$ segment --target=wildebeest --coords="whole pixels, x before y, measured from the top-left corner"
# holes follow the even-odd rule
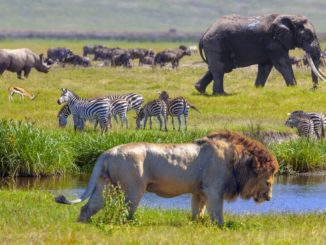
[[[144,57],[154,57],[154,52],[150,49],[137,48],[135,49],[131,49],[128,51],[130,55],[132,60],[135,59],[139,59],[139,65],[140,65],[143,63],[140,61],[144,59]]]
[[[51,67],[44,62],[43,58],[43,54],[39,55],[26,48],[20,49],[0,49],[0,75],[2,75],[5,70],[11,71],[12,72],[16,72],[19,79],[22,79],[21,75],[24,70],[24,77],[27,78],[30,72],[33,67],[40,72],[47,73]]]
[[[56,61],[63,62],[64,60],[64,59],[68,58],[68,57],[73,55],[73,53],[70,49],[61,47],[56,47],[58,48],[50,48],[47,50],[47,54],[48,58],[53,59],[51,60]]]
[[[115,55],[121,54],[126,52],[127,51],[118,47],[114,48],[102,47],[104,48],[96,48],[94,51],[94,59],[92,60],[111,60],[111,58]]]
[[[161,52],[157,53],[154,59],[154,63],[155,67],[158,63],[159,64],[161,68],[162,67],[168,63],[171,62],[172,66],[172,68],[175,68],[179,66],[179,62],[182,57],[186,55],[190,56],[191,54],[191,52],[187,46],[181,45],[179,48],[175,49],[171,49],[165,50]]]
[[[123,53],[114,55],[111,59],[111,66],[114,67],[118,66],[122,66],[126,68],[131,68],[132,66],[131,62],[130,61],[131,58],[129,53],[127,52]]]
[[[83,48],[83,56],[87,56],[89,54],[94,54],[95,49],[100,48],[104,48],[104,46],[100,45],[85,45]]]
[[[146,57],[142,57],[139,61],[139,65],[145,65],[143,64],[148,65],[153,65],[154,63],[154,57],[150,56],[144,56]]]
[[[71,64],[75,66],[78,65],[86,67],[91,65],[89,58],[85,57],[82,57],[78,55],[73,55],[71,56],[70,56],[65,59],[64,59],[63,63],[66,64]]]

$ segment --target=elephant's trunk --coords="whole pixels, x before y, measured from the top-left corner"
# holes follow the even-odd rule
[[[326,81],[326,77],[324,73],[319,70],[320,59],[321,51],[319,43],[317,37],[315,40],[310,43],[304,43],[302,46],[303,49],[306,53],[307,60],[309,65],[311,68],[311,74],[314,88],[316,88],[318,83],[318,78],[319,78],[324,81]]]

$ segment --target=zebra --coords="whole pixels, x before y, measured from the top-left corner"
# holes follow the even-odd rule
[[[288,115],[294,117],[294,116],[301,117],[307,117],[313,121],[313,125],[314,131],[318,139],[326,137],[325,136],[324,128],[326,124],[326,118],[323,113],[311,112],[305,112],[301,110],[296,110],[298,111],[293,111],[292,113],[288,113]]]
[[[304,114],[300,116],[294,115],[290,115],[290,116],[285,123],[285,125],[290,127],[293,128],[293,127],[297,128],[299,136],[303,136],[307,138],[310,138],[314,139],[318,138],[318,137],[314,129],[314,123],[312,119],[310,119],[308,115],[304,115]]]
[[[116,117],[118,114],[121,120],[121,125],[123,128],[123,122],[127,123],[126,124],[127,129],[128,128],[128,124],[127,113],[128,110],[133,109],[136,113],[136,115],[139,111],[144,100],[143,96],[140,95],[135,93],[125,93],[127,94],[117,95],[108,95],[106,96],[89,99],[81,99],[86,101],[90,101],[98,99],[106,99],[106,98],[112,101],[112,114],[116,121],[117,121],[117,117]],[[67,119],[71,113],[68,106],[64,105],[60,110],[57,115],[59,122],[59,126],[61,127],[65,127],[67,123]],[[97,124],[95,121],[94,129],[95,131]],[[110,120],[110,125],[112,125],[111,121]]]
[[[175,130],[174,119],[174,117],[177,117],[178,121],[178,129],[180,132],[181,128],[181,118],[182,114],[184,117],[185,126],[185,130],[187,130],[187,120],[189,108],[191,108],[199,112],[199,111],[195,106],[188,103],[186,99],[183,97],[178,97],[171,99],[166,91],[163,91],[159,93],[159,99],[164,101],[166,103],[167,107],[167,115],[171,116],[172,120],[173,130]]]
[[[144,100],[143,96],[140,95],[135,93],[125,93],[127,94],[115,95],[107,95],[106,97],[111,100],[120,99],[124,99],[128,101],[129,103],[129,105],[128,110],[133,109],[137,115],[141,107]]]
[[[167,130],[167,116],[166,105],[164,101],[155,99],[149,102],[142,107],[137,115],[136,120],[136,129],[138,129],[141,127],[141,123],[144,119],[144,125],[143,127],[145,130],[148,117],[149,117],[150,123],[150,129],[152,129],[152,116],[156,116],[158,118],[160,125],[160,130],[162,130],[162,120],[161,115],[163,118],[164,128],[166,132]]]
[[[107,132],[108,128],[108,123],[110,122],[111,112],[111,105],[110,101],[106,98],[100,98],[89,101],[80,98],[71,91],[67,89],[62,88],[62,93],[60,97],[57,102],[60,104],[66,102],[73,116],[74,126],[75,130],[79,129],[83,131],[84,127],[85,120],[98,120],[101,128],[101,132]]]

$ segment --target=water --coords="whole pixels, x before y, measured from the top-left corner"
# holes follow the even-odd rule
[[[326,174],[318,175],[294,176],[288,177],[282,176],[278,177],[273,187],[273,197],[271,201],[257,205],[251,199],[250,201],[238,199],[234,202],[230,203],[225,202],[224,208],[225,212],[236,214],[274,213],[296,213],[319,212],[326,211]],[[61,178],[42,178],[38,179],[28,178],[19,178],[14,182],[0,181],[0,188],[26,189],[31,190],[35,189],[42,190],[49,190],[54,196],[62,193],[72,198],[82,193],[88,182],[88,176],[73,176]],[[168,209],[175,208],[190,210],[190,195],[183,195],[172,198],[162,198],[150,193],[146,193],[143,198],[140,204],[142,206]]]

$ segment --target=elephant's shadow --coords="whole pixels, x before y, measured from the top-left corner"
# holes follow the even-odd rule
[[[191,94],[194,96],[198,96],[209,97],[213,98],[218,97],[227,97],[239,95],[240,93],[237,92],[233,93],[229,93],[221,95],[215,95],[206,93],[202,94],[196,93],[195,92]]]

